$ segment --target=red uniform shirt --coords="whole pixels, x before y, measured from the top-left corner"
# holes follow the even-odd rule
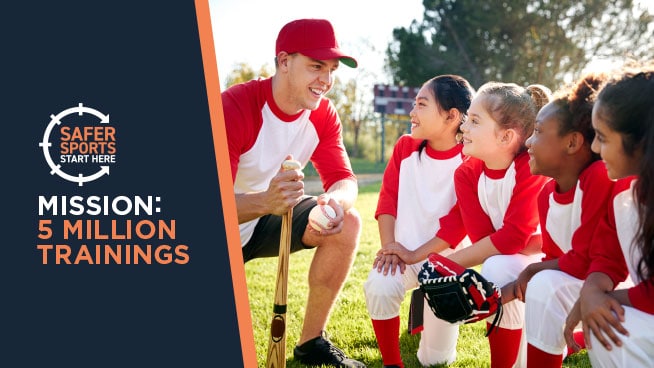
[[[557,183],[553,180],[549,181],[544,187],[539,196],[539,210],[543,244],[544,260],[558,259],[560,270],[580,279],[584,279],[590,263],[589,250],[593,236],[602,218],[606,215],[609,198],[614,184],[608,177],[605,164],[601,161],[596,161],[581,172],[576,186],[564,193],[556,192]]]
[[[452,248],[456,247],[466,235],[458,209],[454,187],[453,173],[463,160],[461,152],[462,145],[457,145],[447,151],[435,151],[427,145],[421,152],[417,151],[422,141],[414,139],[409,135],[404,135],[398,141],[385,170],[376,211],[375,218],[382,214],[387,214],[395,217],[395,239],[409,249],[414,250],[436,235],[450,244]]]
[[[341,124],[336,111],[330,100],[323,98],[316,110],[304,110],[294,115],[285,114],[275,103],[272,92],[272,78],[256,80],[233,86],[222,93],[222,97],[228,147],[235,194],[267,190],[270,181],[277,173],[286,156],[290,153],[304,167],[310,160],[320,176],[325,190],[338,181],[344,179],[355,179],[341,136]],[[258,220],[257,219],[239,225],[242,245],[247,243]]]
[[[532,236],[540,234],[537,197],[546,182],[551,179],[538,175],[531,175],[528,163],[529,157],[527,152],[520,153],[506,170],[492,170],[486,167],[483,161],[470,157],[455,171],[455,187],[462,217],[470,240],[474,243],[489,235],[492,243],[502,254],[514,254],[523,250]]]
[[[636,285],[628,290],[628,295],[632,306],[647,313],[654,314],[654,279],[641,280],[637,272],[637,266],[642,256],[640,249],[634,245],[634,237],[639,230],[639,225],[637,205],[633,196],[633,187],[638,177],[633,176],[616,181],[609,205],[607,216],[601,222],[591,248],[591,265],[588,273],[603,272],[613,280],[614,286],[625,280],[628,273]]]

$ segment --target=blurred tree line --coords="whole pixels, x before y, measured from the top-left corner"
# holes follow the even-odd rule
[[[614,59],[620,57],[631,57],[635,59],[652,58],[654,51],[652,44],[654,30],[652,17],[642,5],[631,0],[510,0],[492,1],[460,0],[423,0],[424,9],[423,22],[414,20],[410,26],[393,29],[393,41],[387,49],[387,68],[395,83],[413,86],[438,74],[454,73],[466,77],[475,88],[490,80],[514,82],[523,85],[539,83],[556,90],[567,76],[577,76],[592,59]]]
[[[567,82],[577,78],[592,60],[618,61],[653,59],[654,17],[638,2],[631,0],[507,0],[500,1],[452,0],[423,0],[424,11],[422,21],[414,20],[408,27],[398,27],[393,30],[393,39],[386,49],[385,71],[395,85],[416,87],[437,74],[458,74],[468,79],[475,88],[490,80],[513,82],[522,85],[541,83],[555,90]],[[329,96],[338,109],[343,126],[344,141],[351,157],[384,162],[392,151],[392,147],[400,135],[408,132],[409,116],[386,116],[385,142],[381,142],[380,115],[373,112],[373,86],[377,83],[360,78],[342,81],[337,77]],[[274,68],[266,64],[257,71],[242,62],[226,78],[226,86],[274,74]],[[382,143],[386,149],[380,149]]]

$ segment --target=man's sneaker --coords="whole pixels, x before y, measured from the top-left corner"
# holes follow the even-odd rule
[[[342,368],[366,368],[366,365],[353,359],[348,358],[342,350],[337,347],[329,340],[324,331],[322,331],[320,336],[308,341],[301,345],[294,348],[294,358],[303,364],[308,365],[324,365]]]

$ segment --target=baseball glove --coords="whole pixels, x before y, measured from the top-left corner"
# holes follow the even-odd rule
[[[431,253],[418,275],[420,289],[423,293],[433,313],[440,319],[456,324],[472,323],[487,318],[495,313],[495,317],[486,335],[490,334],[501,318],[502,312],[501,293],[500,289],[473,269],[467,269],[443,256],[436,253]]]

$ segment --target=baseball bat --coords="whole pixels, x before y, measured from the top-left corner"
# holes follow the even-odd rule
[[[266,368],[282,368],[286,367],[286,321],[288,273],[292,226],[293,209],[291,208],[282,217],[278,263],[278,268],[272,318]],[[286,160],[282,165],[283,170],[291,170],[300,169],[300,164],[296,161],[290,160]]]

